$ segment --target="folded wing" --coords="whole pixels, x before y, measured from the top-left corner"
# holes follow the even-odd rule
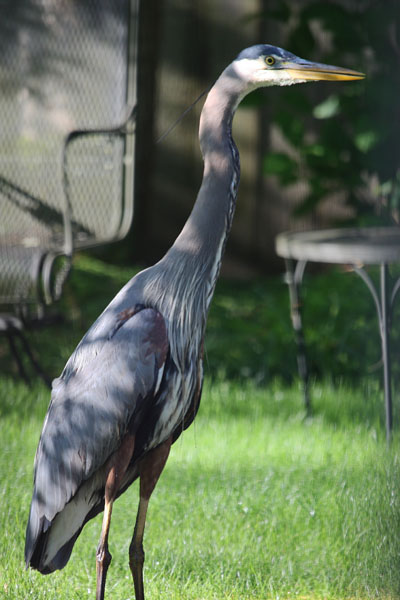
[[[82,485],[92,479],[103,469],[109,458],[117,449],[128,430],[135,435],[144,416],[156,397],[161,381],[168,352],[168,342],[164,318],[154,309],[140,307],[117,316],[106,339],[100,340],[85,338],[61,377],[53,383],[52,398],[42,432],[35,460],[34,489],[26,535],[25,558],[27,564],[44,571],[43,558],[51,526],[55,518],[74,497]],[[71,538],[77,532],[71,531]]]

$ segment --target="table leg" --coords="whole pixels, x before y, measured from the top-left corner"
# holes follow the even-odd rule
[[[381,291],[381,321],[380,325],[382,345],[382,352],[384,376],[384,387],[386,418],[386,430],[387,440],[389,443],[392,430],[392,401],[391,378],[390,343],[390,325],[389,321],[390,315],[390,307],[387,296],[387,282],[388,268],[386,264],[382,264],[381,267],[380,279]]]
[[[295,336],[295,340],[297,348],[297,359],[299,375],[303,383],[304,402],[307,414],[311,414],[311,403],[309,391],[309,375],[306,356],[306,349],[302,321],[302,306],[300,288],[304,273],[305,267],[308,261],[298,261],[295,266],[293,259],[285,259],[286,269],[286,282],[289,286],[289,290],[291,310],[291,318]]]
[[[393,290],[391,302],[388,298],[388,265],[383,262],[380,266],[380,298],[373,283],[368,273],[362,267],[354,266],[355,272],[363,279],[370,291],[374,299],[377,311],[381,339],[382,353],[384,394],[385,402],[386,428],[386,437],[388,442],[390,441],[393,423],[392,420],[392,401],[391,378],[390,336],[390,320],[391,308],[397,291],[397,287]]]

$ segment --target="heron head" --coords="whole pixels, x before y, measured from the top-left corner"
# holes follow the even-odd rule
[[[366,76],[359,72],[345,68],[308,61],[301,58],[283,49],[270,45],[256,45],[242,51],[234,62],[236,70],[239,76],[255,87],[278,85],[283,86],[310,81],[331,80],[355,80],[362,79]]]

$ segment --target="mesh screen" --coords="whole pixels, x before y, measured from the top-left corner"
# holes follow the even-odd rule
[[[110,198],[123,198],[123,182],[124,139],[120,137],[89,135],[72,140],[68,148],[66,164],[67,168],[69,187],[69,198],[73,207],[73,218],[72,223],[75,241],[75,245],[82,247],[95,241],[112,239],[121,224],[124,206],[122,202],[110,202]]]
[[[63,215],[65,199],[62,183],[61,162],[63,141],[69,130],[112,127],[122,122],[126,115],[128,74],[128,53],[131,0],[0,0],[0,122],[0,294],[12,297],[14,292],[3,290],[7,282],[16,280],[15,271],[18,259],[9,259],[22,253],[12,247],[31,248],[33,264],[40,249],[61,249],[63,241]],[[124,139],[93,136],[72,144],[68,156],[68,163],[74,230],[80,245],[112,240],[117,235],[124,209],[123,176]],[[30,277],[34,269],[28,263],[29,250],[21,261],[21,277]],[[2,273],[8,268],[14,271],[13,276]]]

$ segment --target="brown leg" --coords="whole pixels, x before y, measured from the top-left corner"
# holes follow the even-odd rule
[[[97,583],[96,586],[96,600],[104,600],[105,587],[107,571],[112,559],[111,555],[108,549],[108,537],[111,520],[112,506],[134,450],[134,437],[128,434],[124,439],[120,447],[117,451],[111,458],[107,466],[107,475],[105,487],[105,504],[102,529],[96,557],[97,561],[96,566]]]
[[[144,556],[143,545],[143,539],[147,510],[150,498],[167,460],[172,442],[172,437],[162,444],[148,453],[142,460],[139,468],[140,482],[140,499],[134,532],[129,551],[129,561],[134,583],[136,600],[144,600],[143,573]]]

